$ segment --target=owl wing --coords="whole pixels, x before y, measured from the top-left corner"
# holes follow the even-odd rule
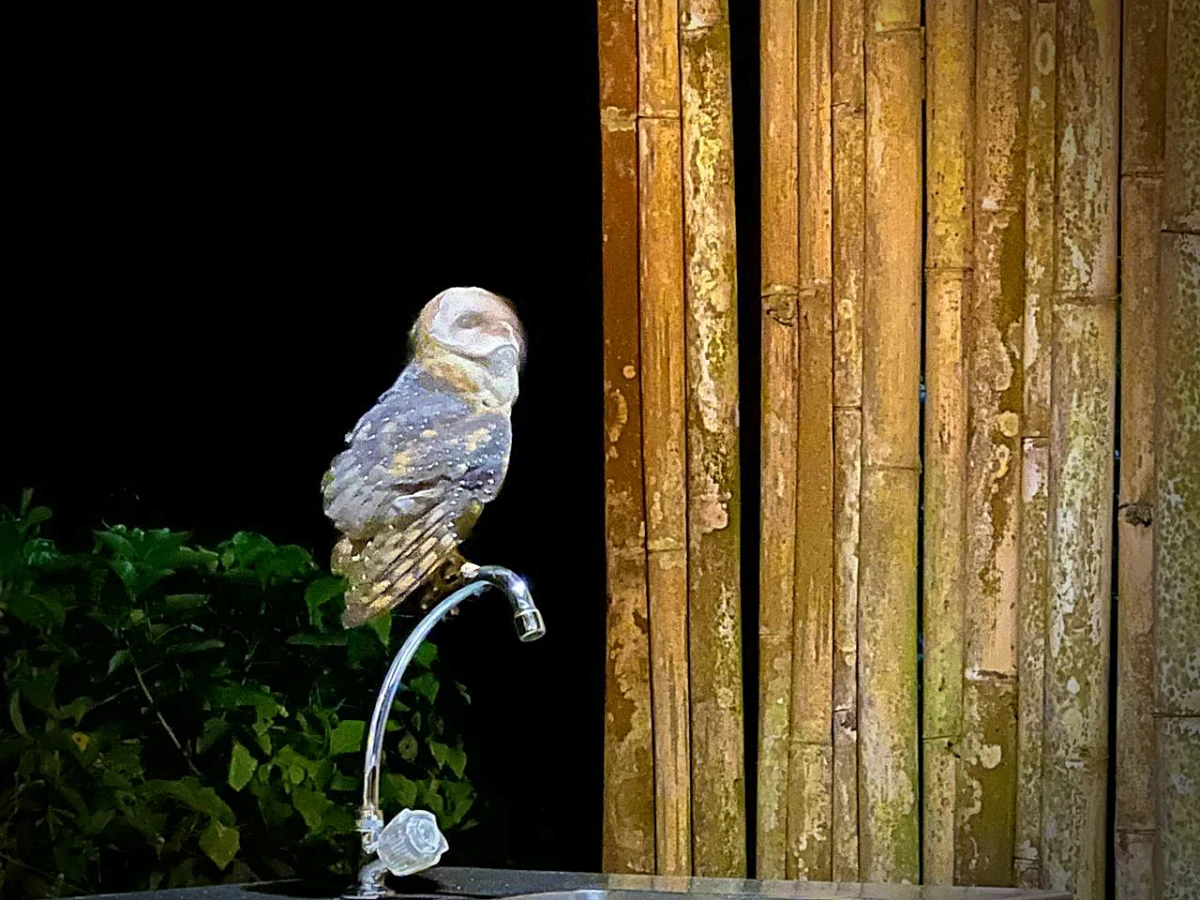
[[[431,388],[425,379],[401,379],[348,434],[349,446],[334,462],[325,484],[326,512],[346,537],[338,544],[333,561],[334,569],[349,578],[344,621],[348,628],[396,606],[456,554],[456,546],[469,532],[485,503],[495,496],[506,473],[512,431],[506,414],[477,408],[450,392]]]

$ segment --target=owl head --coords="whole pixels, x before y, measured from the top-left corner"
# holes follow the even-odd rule
[[[525,340],[522,326],[511,303],[501,296],[477,287],[461,287],[444,290],[425,305],[412,329],[411,338],[414,354],[418,359],[449,354],[467,359],[493,369],[518,368],[524,362]]]

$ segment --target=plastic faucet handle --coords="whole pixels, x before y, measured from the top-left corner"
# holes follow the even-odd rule
[[[448,848],[448,844],[438,827],[435,816],[428,811],[405,809],[389,822],[379,834],[377,842],[377,851],[379,859],[393,875],[401,876],[409,875],[435,866]]]

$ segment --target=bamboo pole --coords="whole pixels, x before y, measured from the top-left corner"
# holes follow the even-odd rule
[[[1194,231],[1165,231],[1162,236],[1158,402],[1156,449],[1158,499],[1155,550],[1155,587],[1157,631],[1157,701],[1155,705],[1159,850],[1156,896],[1166,900],[1192,898],[1200,881],[1200,814],[1196,788],[1200,783],[1200,678],[1196,663],[1200,634],[1200,484],[1200,236]],[[1171,41],[1181,19],[1194,29],[1200,26],[1193,1],[1190,20],[1172,10]],[[1194,76],[1200,59],[1193,53],[1185,71]],[[1164,199],[1172,192],[1170,150]],[[1196,177],[1193,173],[1189,187],[1195,199]],[[1183,114],[1197,115],[1195,104]],[[1187,212],[1195,219],[1195,205]]]
[[[836,881],[855,882],[859,880],[858,801],[858,723],[857,650],[861,467],[862,463],[862,336],[865,221],[865,96],[864,63],[865,8],[862,0],[831,0],[832,201],[831,206],[833,257],[832,286],[834,360],[833,386],[835,475],[834,479],[833,692],[832,878]]]
[[[757,812],[756,876],[765,879],[786,878],[787,840],[788,766],[792,696],[792,628],[796,538],[797,404],[797,290],[799,275],[796,86],[796,0],[763,0],[761,11],[761,172],[762,384],[760,548],[760,681]]]
[[[680,39],[684,165],[683,170],[687,299],[687,381],[689,649],[692,730],[693,866],[695,874],[706,876],[745,876],[746,840],[741,654],[737,313],[730,37],[726,0],[682,0]]]
[[[863,353],[863,463],[861,492],[860,605],[858,645],[859,689],[860,878],[865,881],[916,881],[919,876],[919,834],[917,800],[916,601],[919,434],[920,326],[922,267],[922,116],[923,46],[919,3],[912,0],[873,0],[868,8],[865,49],[866,97],[865,265]]]
[[[1156,442],[1157,521],[1155,536],[1155,600],[1157,660],[1155,709],[1159,848],[1156,877],[1157,896],[1165,900],[1193,897],[1200,878],[1200,818],[1196,791],[1200,781],[1200,673],[1197,666],[1197,649],[1200,645],[1200,519],[1200,165],[1200,40],[1200,1],[1174,0],[1168,14],[1162,241],[1161,250]]]
[[[1117,520],[1118,562],[1116,637],[1116,706],[1114,842],[1115,895],[1122,900],[1154,900],[1153,867],[1156,805],[1154,795],[1154,594],[1153,590],[1155,393],[1159,256],[1165,96],[1166,4],[1153,0],[1126,0],[1123,7],[1121,165],[1121,457]]]
[[[640,0],[638,11],[639,88],[639,224],[642,361],[643,447],[647,527],[651,670],[655,772],[656,856],[660,874],[690,875],[692,863],[688,618],[684,259],[678,37],[678,11],[673,0]]]
[[[606,554],[608,587],[603,866],[606,872],[653,873],[655,866],[654,781],[651,708],[640,381],[638,271],[636,87],[637,83],[636,9],[616,0],[601,0],[598,6],[603,210],[603,304],[605,408]]]
[[[1017,756],[1016,720],[1018,547],[1021,477],[1022,348],[1024,301],[1024,226],[1028,24],[1024,0],[980,0],[977,13],[974,288],[966,330],[968,384],[967,547],[964,626],[963,739],[958,776],[955,864],[958,883],[1003,886],[1010,883],[1012,870]]]
[[[1051,347],[1051,306],[1054,289],[1054,215],[1056,99],[1055,52],[1056,9],[1054,0],[1032,4],[1029,11],[1028,75],[1029,79],[1025,201],[1025,292],[1024,309],[1021,509],[1019,514],[1018,665],[1017,780],[1014,837],[1013,882],[1020,887],[1037,888],[1042,884],[1042,777],[1046,628],[1049,597],[1049,514],[1048,501]]]
[[[1117,255],[1117,142],[1120,20],[1118,0],[1059,0],[1057,7],[1057,131],[1055,292],[1053,316],[1050,469],[1050,605],[1048,628],[1043,803],[1045,887],[1073,892],[1079,900],[1098,900],[1105,895],[1105,860],[1113,445],[1115,392],[1115,307]]]
[[[799,341],[800,347],[797,503],[793,678],[788,827],[788,878],[821,881],[832,879],[832,849],[830,841],[833,752],[833,509],[832,314],[828,281],[821,285],[802,288],[799,299]]]
[[[831,859],[833,674],[832,669],[833,563],[833,444],[832,399],[833,365],[831,286],[832,262],[831,204],[832,194],[830,48],[830,0],[801,0],[798,15],[799,272],[799,398],[793,677],[788,826],[788,878],[829,881],[832,869]]]
[[[958,759],[961,754],[966,447],[966,394],[963,323],[970,295],[973,246],[971,203],[973,175],[973,103],[975,23],[975,0],[931,0],[926,5],[926,134],[927,148],[926,317],[924,488],[923,734],[923,881],[930,884],[954,883],[954,827]]]

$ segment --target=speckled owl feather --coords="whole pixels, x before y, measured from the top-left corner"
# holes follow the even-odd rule
[[[414,357],[398,378],[346,436],[347,448],[334,459],[323,485],[325,511],[343,536],[333,551],[332,568],[348,580],[344,626],[356,626],[414,596],[429,602],[453,584],[464,560],[456,548],[466,538],[486,503],[495,498],[506,474],[511,444],[510,411],[517,394],[517,374],[524,351],[523,335],[511,307],[499,297],[477,289],[455,289],[439,295],[427,305],[412,332]]]

